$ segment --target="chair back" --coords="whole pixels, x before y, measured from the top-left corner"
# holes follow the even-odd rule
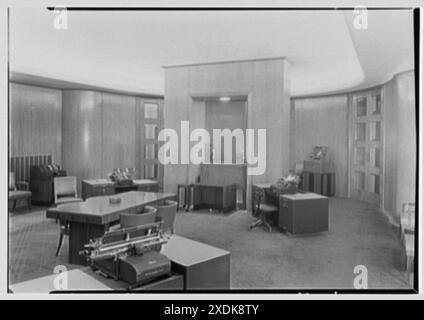
[[[9,172],[9,183],[8,190],[16,190],[16,181],[14,172]]]
[[[54,200],[56,204],[58,200],[61,197],[77,197],[77,178],[74,176],[66,176],[64,177],[58,177],[54,178]]]
[[[301,175],[304,169],[304,164],[302,163],[297,163],[295,164],[294,173],[297,175]]]
[[[166,200],[165,200],[164,204],[155,206],[157,209],[157,219],[158,219],[162,220],[162,224],[161,228],[163,232],[169,232],[173,233],[173,231],[178,204],[176,201]]]
[[[413,232],[415,229],[415,203],[411,202],[407,203],[403,203],[402,209],[401,224],[403,229],[406,230]]]
[[[107,244],[119,241],[123,241],[127,239],[127,233],[131,239],[132,238],[147,235],[150,231],[150,229],[134,230],[128,232],[121,232],[121,229],[135,227],[152,223],[154,223],[156,219],[156,209],[149,206],[144,207],[144,212],[140,213],[120,213],[120,224],[119,228],[115,229],[116,228],[111,229],[104,235],[103,239],[103,243]]]
[[[120,224],[122,228],[127,228],[146,224],[153,223],[155,222],[156,218],[157,212],[156,208],[148,206],[145,206],[144,212],[142,213],[135,214],[125,213],[120,214]]]

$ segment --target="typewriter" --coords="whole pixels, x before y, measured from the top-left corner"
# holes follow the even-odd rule
[[[93,270],[105,276],[128,283],[130,289],[152,282],[157,279],[167,276],[171,273],[171,262],[166,256],[160,253],[162,245],[167,242],[162,236],[160,229],[161,221],[149,224],[126,228],[122,228],[105,233],[102,237],[90,241],[80,253],[86,257],[89,264]]]

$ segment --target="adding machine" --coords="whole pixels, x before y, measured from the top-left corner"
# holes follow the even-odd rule
[[[97,271],[103,275],[111,277],[116,280],[122,280],[129,284],[129,288],[134,288],[170,274],[171,272],[171,262],[166,256],[160,253],[162,245],[167,242],[163,237],[160,230],[161,221],[148,224],[126,228],[122,228],[105,233],[102,237],[94,240],[90,240],[90,244],[84,245],[85,249],[79,253],[85,255],[92,269]]]

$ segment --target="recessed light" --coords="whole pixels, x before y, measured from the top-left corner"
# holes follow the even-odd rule
[[[222,102],[227,102],[231,100],[231,98],[227,96],[222,96],[224,97],[220,97],[219,100]]]

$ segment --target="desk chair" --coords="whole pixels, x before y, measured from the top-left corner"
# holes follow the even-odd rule
[[[298,187],[298,189],[303,189],[303,178],[304,164],[302,163],[296,163],[295,166],[294,170],[294,174],[296,174],[300,179]]]
[[[411,202],[407,203],[404,203],[402,207],[402,212],[400,218],[400,233],[401,241],[403,245],[405,252],[405,270],[407,274],[408,283],[413,284],[413,269],[415,254],[415,203]]]
[[[255,208],[252,208],[256,214],[254,214],[260,218],[249,226],[249,231],[256,227],[261,226],[265,228],[268,232],[272,232],[272,226],[266,219],[272,214],[278,214],[278,206],[271,204],[267,203],[266,198],[265,189],[256,190],[254,194],[254,198]]]
[[[58,206],[69,203],[77,202],[81,202],[83,200],[77,196],[77,182],[75,176],[66,176],[64,177],[58,177],[54,178],[53,182],[54,186],[54,202],[56,206]],[[56,256],[59,255],[63,240],[64,236],[69,236],[69,222],[61,220],[59,222],[60,229],[60,233],[59,240],[56,252]]]
[[[14,172],[9,172],[8,200],[13,201],[12,209],[15,209],[17,200],[24,199],[26,200],[28,208],[29,210],[31,207],[31,197],[32,193],[29,190],[29,185],[27,182],[23,181],[16,181]],[[18,190],[18,186],[20,186],[19,188]]]
[[[143,225],[155,222],[157,217],[157,209],[153,207],[149,206],[145,206],[143,212],[138,214],[122,213],[120,216],[120,228],[128,228],[136,226]],[[139,236],[146,235],[147,231],[145,230],[141,230],[137,232],[139,233],[135,233],[131,236]]]
[[[77,180],[75,176],[66,176],[64,177],[58,177],[54,178],[54,202],[56,205],[75,202],[80,202],[83,200],[77,196]]]
[[[165,200],[163,205],[156,205],[155,207],[157,210],[157,220],[161,220],[162,224],[161,229],[163,233],[169,233],[172,235],[174,231],[174,227],[175,219],[178,205],[177,201]]]
[[[60,252],[62,246],[63,240],[65,236],[69,236],[69,231],[70,225],[69,227],[69,222],[63,220],[59,220],[59,224],[60,232],[58,244],[56,252],[56,254],[54,255],[58,256]],[[60,208],[61,206],[62,205],[58,205],[57,208]]]
[[[413,285],[414,270],[415,248],[415,238],[414,234],[405,234],[403,240],[403,244],[405,251],[405,269],[407,276],[408,284]]]
[[[404,203],[402,207],[402,211],[400,217],[400,235],[402,241],[404,236],[406,234],[413,234],[415,231],[415,203],[411,202],[407,202],[409,203]]]

